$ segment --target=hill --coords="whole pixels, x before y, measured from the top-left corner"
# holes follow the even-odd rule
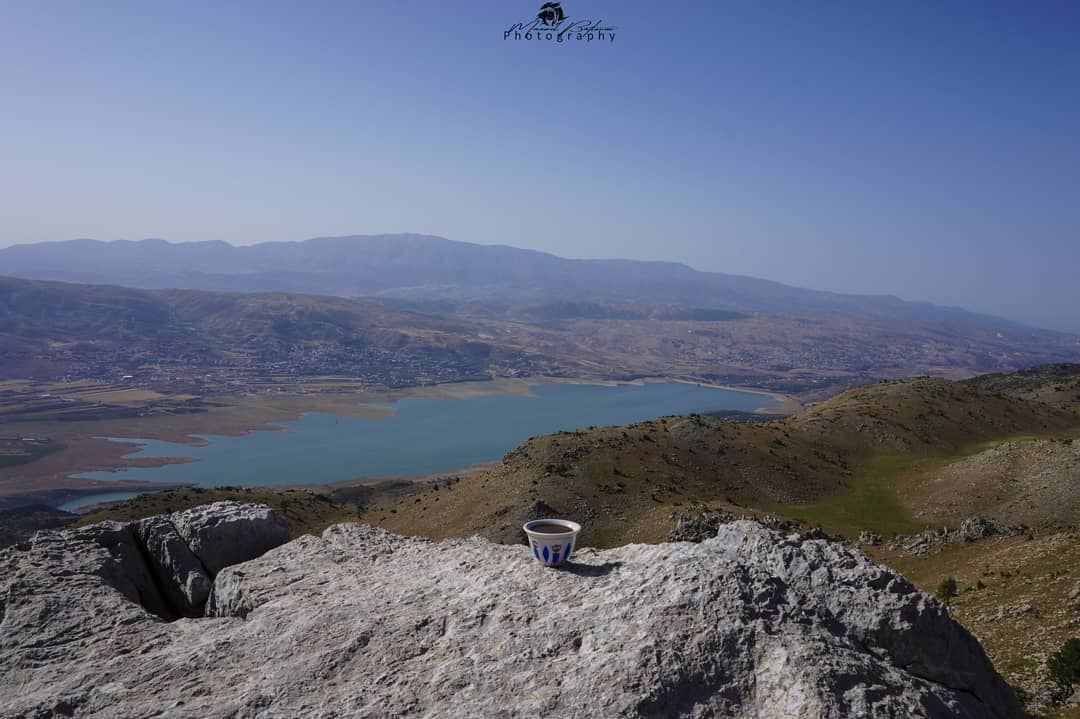
[[[173,244],[160,240],[102,242],[88,239],[12,246],[0,251],[0,268],[15,277],[147,288],[179,288],[222,291],[281,292],[380,297],[458,303],[624,302],[799,315],[839,315],[1013,326],[1011,322],[954,308],[904,301],[892,296],[843,294],[804,289],[751,277],[698,271],[679,263],[620,260],[576,260],[502,245],[480,245],[424,235],[393,235],[326,237],[299,242],[277,242],[235,247],[220,241]]]
[[[1035,366],[1010,373],[993,373],[981,375],[968,379],[967,383],[978,388],[1010,396],[1043,401],[1054,405],[1080,407],[1080,364],[1072,363]]]

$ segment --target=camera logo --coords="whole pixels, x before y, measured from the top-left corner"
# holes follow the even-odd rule
[[[542,5],[537,17],[544,25],[552,26],[556,25],[565,19],[565,15],[560,2],[547,2]]]

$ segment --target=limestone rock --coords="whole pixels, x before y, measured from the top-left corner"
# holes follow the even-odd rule
[[[181,537],[168,517],[159,515],[142,520],[134,524],[135,535],[145,549],[149,562],[149,568],[157,581],[157,585],[172,610],[181,616],[194,617],[202,616],[204,607],[212,586],[212,579],[200,561]],[[247,558],[254,558],[258,554],[252,554]]]
[[[580,548],[565,570],[543,568],[520,546],[495,545],[479,538],[437,542],[401,537],[367,526],[346,523],[280,546],[257,559],[222,569],[215,579],[205,618],[163,622],[136,604],[139,595],[116,587],[117,571],[87,571],[111,560],[109,550],[77,533],[55,533],[51,541],[0,553],[0,717],[70,713],[78,716],[259,717],[510,717],[540,715],[579,717],[729,716],[738,718],[943,717],[1021,718],[1022,714],[1008,686],[993,670],[980,646],[937,602],[859,552],[824,540],[787,537],[750,521],[721,524],[716,537],[697,544],[631,545],[601,552]]]
[[[939,551],[950,543],[963,542],[972,542],[996,536],[1013,536],[1024,533],[1028,529],[1021,525],[1009,525],[987,517],[976,516],[965,519],[956,530],[949,530],[946,526],[940,530],[928,529],[916,534],[896,534],[888,544],[890,549],[918,555],[926,554],[932,551]]]
[[[868,546],[877,546],[882,544],[883,540],[881,536],[875,533],[863,529],[858,536],[858,544]]]
[[[991,518],[978,516],[968,518],[961,523],[958,532],[960,541],[971,542],[994,536],[1011,536],[1024,533],[1024,528],[1020,526],[1007,525]]]
[[[288,540],[289,532],[287,521],[265,505],[245,504],[233,501],[221,501],[172,514],[170,518],[178,533],[211,576],[216,576],[224,567],[256,557]]]
[[[77,530],[39,532],[27,541],[0,551],[0,718],[31,713],[27,705],[14,703],[27,683],[33,683],[40,666],[50,673],[61,671],[84,677],[87,669],[76,664],[90,660],[89,653],[98,648],[109,657],[110,634],[136,634],[139,627],[158,624],[155,614],[167,611],[129,526],[112,521]],[[34,704],[43,716],[50,716],[49,710],[63,702],[62,696],[48,694]]]

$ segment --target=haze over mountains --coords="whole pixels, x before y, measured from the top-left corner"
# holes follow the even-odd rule
[[[343,296],[372,296],[424,303],[531,303],[568,300],[608,303],[634,303],[801,315],[838,315],[1010,326],[1008,321],[955,308],[901,300],[893,296],[841,294],[798,288],[763,279],[698,271],[679,263],[626,260],[574,260],[531,250],[453,241],[433,236],[401,234],[317,238],[299,242],[275,242],[236,247],[219,241],[174,244],[159,240],[101,242],[87,239],[13,246],[0,251],[0,274],[24,278],[148,288],[171,288],[250,292],[282,291]]]

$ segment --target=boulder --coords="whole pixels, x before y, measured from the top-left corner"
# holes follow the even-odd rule
[[[135,535],[145,549],[150,569],[164,598],[174,612],[180,616],[193,617],[201,616],[212,586],[212,579],[200,560],[181,537],[168,517],[159,515],[142,520],[134,524]],[[252,554],[248,558],[254,558],[258,554]]]
[[[116,576],[69,566],[70,561],[100,562],[105,549],[77,535],[63,537],[68,549],[59,553],[44,545],[1,553],[0,716],[65,713],[83,716],[255,717],[336,716],[508,717],[538,715],[581,717],[979,717],[1010,719],[1023,716],[1008,685],[996,674],[978,643],[932,598],[859,552],[821,539],[786,536],[747,520],[720,525],[717,536],[697,544],[630,545],[606,551],[579,549],[563,570],[541,567],[523,546],[496,545],[479,538],[438,542],[397,536],[369,526],[346,524],[284,544],[256,559],[218,571],[204,618],[164,622],[137,605],[138,597],[113,586]],[[76,623],[78,642],[60,631]]]
[[[179,535],[212,577],[227,566],[245,561],[258,556],[288,540],[289,530],[287,521],[265,505],[245,504],[233,501],[221,501],[173,514],[170,518]]]

